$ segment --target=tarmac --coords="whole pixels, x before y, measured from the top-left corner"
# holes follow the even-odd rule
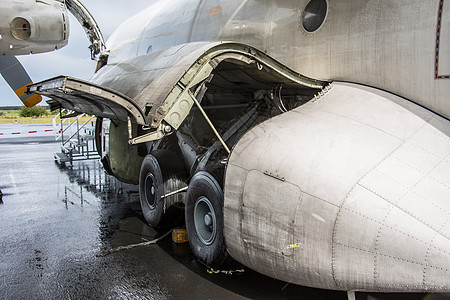
[[[137,186],[124,184],[105,174],[100,163],[96,160],[74,162],[73,166],[60,166],[54,162],[53,153],[58,152],[60,145],[55,140],[51,125],[0,124],[0,161],[0,299],[257,299],[347,299],[347,293],[302,287],[269,278],[243,267],[244,272],[211,274],[207,272],[207,268],[197,261],[190,251],[189,244],[174,244],[170,236],[162,237],[171,230],[155,230],[146,224],[140,210]],[[355,293],[357,299],[450,299],[449,295]]]

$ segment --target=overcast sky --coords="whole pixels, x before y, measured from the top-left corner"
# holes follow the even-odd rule
[[[36,82],[60,75],[68,75],[82,79],[88,80],[92,76],[97,62],[90,60],[89,43],[80,24],[70,14],[70,31],[69,44],[64,48],[53,52],[33,55],[17,56],[34,82]],[[80,0],[93,15],[100,27],[104,36],[106,41],[117,26],[121,23],[147,7],[156,0]],[[18,106],[23,105],[1,76],[0,75],[0,106]],[[44,100],[40,105],[45,105]]]

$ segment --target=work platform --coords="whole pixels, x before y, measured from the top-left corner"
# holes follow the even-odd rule
[[[99,159],[100,157],[97,151],[95,141],[95,125],[96,121],[94,116],[90,116],[87,120],[82,123],[81,119],[85,114],[76,115],[71,118],[73,112],[62,110],[53,120],[53,124],[56,134],[56,140],[61,142],[61,152],[55,153],[54,154],[55,161],[59,164],[64,165],[67,163],[73,165],[74,160],[75,161],[95,159]],[[60,122],[56,121],[59,116]]]

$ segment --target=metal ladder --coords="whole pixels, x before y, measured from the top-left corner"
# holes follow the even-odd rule
[[[52,120],[55,133],[56,133],[55,140],[61,142],[61,152],[54,153],[54,157],[56,162],[62,165],[68,164],[73,165],[73,161],[96,159],[100,158],[96,149],[95,140],[95,116],[91,116],[88,120],[83,123],[79,120],[86,114],[77,115],[72,118],[63,116],[70,116],[74,112],[63,109]],[[60,119],[59,123],[57,120],[58,116]]]

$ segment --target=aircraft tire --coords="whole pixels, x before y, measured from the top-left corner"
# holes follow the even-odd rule
[[[186,174],[183,163],[173,152],[163,149],[152,152],[145,157],[141,166],[139,181],[139,190],[140,202],[143,215],[148,224],[153,227],[160,227],[175,226],[184,223],[184,192],[163,198],[167,193],[180,189],[186,186],[185,180]]]
[[[203,263],[210,267],[218,268],[228,264],[231,259],[226,250],[223,230],[224,226],[223,207],[224,195],[221,187],[214,177],[209,172],[201,171],[194,175],[189,185],[186,197],[185,219],[189,242],[194,255]]]
[[[109,175],[115,176],[114,175],[114,174],[111,167],[109,157],[110,156],[106,155],[102,158],[101,157],[101,162],[103,166],[105,172]]]
[[[101,152],[102,147],[101,134],[103,122],[103,118],[102,117],[98,117],[96,118],[95,129],[95,143],[97,152],[100,157],[102,157],[102,150]]]
[[[102,150],[101,150],[103,146],[102,143],[101,135],[103,124],[103,118],[101,117],[97,117],[95,127],[95,143],[97,152],[101,159],[100,159],[102,164],[105,171],[108,175],[114,175],[114,174],[112,170],[109,158],[109,154],[102,157]]]

